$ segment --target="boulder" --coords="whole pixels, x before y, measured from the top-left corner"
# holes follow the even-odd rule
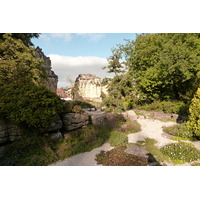
[[[63,129],[67,131],[72,130],[83,127],[84,126],[88,124],[89,122],[89,115],[86,113],[67,113],[63,115],[62,118],[63,125]]]
[[[91,124],[99,126],[102,125],[102,126],[106,124],[107,122],[106,114],[102,113],[104,114],[100,113],[102,114],[90,115],[90,122]]]
[[[0,145],[17,140],[21,138],[23,133],[23,130],[17,126],[10,123],[6,121],[2,120],[0,120]]]
[[[140,147],[134,144],[130,145],[129,145],[125,151],[126,153],[131,154],[136,156],[148,158],[148,152],[145,147]]]
[[[56,131],[58,132],[51,133],[47,133],[45,134],[46,136],[51,138],[53,140],[59,140],[57,139],[63,138],[63,137],[60,131]]]
[[[120,113],[124,116],[124,118],[127,120],[131,120],[132,121],[137,120],[138,116],[136,114],[133,110],[129,110],[125,112]]]

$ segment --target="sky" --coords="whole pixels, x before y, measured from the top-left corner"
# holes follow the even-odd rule
[[[126,43],[125,39],[129,39],[134,40],[137,34],[133,33],[42,33],[38,39],[34,38],[32,41],[36,48],[38,45],[42,50],[46,56],[50,57],[52,70],[58,75],[58,88],[65,87],[71,84],[67,81],[67,77],[69,77],[74,81],[79,74],[84,73],[89,73],[94,74],[101,78],[108,77],[112,77],[115,75],[112,73],[107,73],[105,69],[104,70],[101,68],[107,65],[107,58],[112,55],[111,49],[117,47],[117,44],[124,44]]]

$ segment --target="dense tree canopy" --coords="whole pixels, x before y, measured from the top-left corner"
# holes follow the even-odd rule
[[[127,75],[137,83],[136,86],[137,94],[139,94],[140,101],[151,102],[157,100],[180,100],[186,102],[191,99],[199,86],[200,82],[200,35],[191,33],[162,33],[160,34],[145,34],[137,35],[136,41],[127,40],[126,45],[118,45],[118,49],[112,52],[118,52],[121,58],[125,60],[126,67],[128,71]],[[110,62],[108,68],[110,73],[116,69],[114,62]],[[115,62],[119,61],[118,57]],[[110,58],[116,58],[111,56]]]
[[[21,39],[17,39],[21,36],[10,34],[4,34],[0,40],[0,108],[0,119],[11,121],[13,123],[23,125],[27,127],[43,128],[49,125],[55,119],[57,115],[62,109],[62,103],[59,97],[55,94],[48,90],[45,86],[45,81],[46,75],[44,67],[42,66],[43,60],[36,58],[35,53],[34,47],[25,45],[27,40]],[[30,34],[27,38],[33,37]],[[24,38],[23,33],[21,38]]]
[[[37,84],[42,84],[43,80],[45,77],[45,71],[43,67],[42,66],[42,60],[35,57],[35,52],[33,47],[27,47],[21,40],[13,38],[11,34],[4,34],[2,40],[0,40],[0,85],[2,85],[12,83],[20,80],[24,82],[30,82],[30,81]]]
[[[12,33],[12,38],[15,39],[19,39],[25,44],[23,45],[29,46],[33,46],[33,43],[31,41],[32,38],[37,38],[39,37],[39,33]],[[0,40],[3,40],[4,38],[4,34],[2,33],[0,33]]]

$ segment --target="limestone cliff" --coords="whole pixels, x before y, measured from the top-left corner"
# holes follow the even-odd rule
[[[95,75],[89,74],[79,74],[79,75],[76,79],[74,87],[74,99],[87,100],[89,101],[100,102],[102,101],[102,96],[101,98],[102,91],[107,94],[106,87],[102,87],[101,84],[101,79]]]
[[[41,59],[45,62],[44,63],[43,65],[47,73],[47,77],[46,84],[47,88],[53,92],[57,93],[56,92],[58,79],[58,76],[54,73],[55,72],[50,69],[52,69],[51,65],[51,61],[49,57],[46,57],[42,51],[42,49],[38,47],[37,47],[35,51],[36,53],[36,57]]]

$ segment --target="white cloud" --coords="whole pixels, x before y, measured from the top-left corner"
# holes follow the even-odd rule
[[[53,33],[52,32],[51,37],[56,38],[64,38],[65,42],[68,42],[72,40],[72,35],[69,33]]]
[[[54,38],[63,38],[65,42],[68,42],[72,40],[73,38],[73,34],[71,33],[51,33],[49,34],[42,34],[41,33],[40,38],[46,41],[49,41],[53,39]],[[76,33],[76,35],[77,35],[88,40],[88,41],[95,42],[99,41],[101,38],[105,37],[105,34],[101,33]]]
[[[50,41],[51,39],[48,35],[44,34],[40,34],[40,36],[39,37],[46,41]]]
[[[90,56],[86,57],[78,56],[80,57],[74,57],[64,56],[53,54],[51,54],[47,56],[49,56],[51,60],[52,64],[52,70],[57,74],[59,79],[58,84],[58,88],[63,87],[65,87],[70,84],[66,82],[66,77],[71,77],[74,81],[78,75],[83,73],[87,73],[94,74],[101,78],[108,77],[113,77],[113,74],[107,73],[106,70],[103,70],[102,67],[106,66],[108,63],[106,58],[94,57]]]
[[[94,41],[93,42],[99,41],[101,38],[105,37],[105,35],[101,33],[77,33],[77,35],[84,37],[82,38],[86,38],[90,41]]]

